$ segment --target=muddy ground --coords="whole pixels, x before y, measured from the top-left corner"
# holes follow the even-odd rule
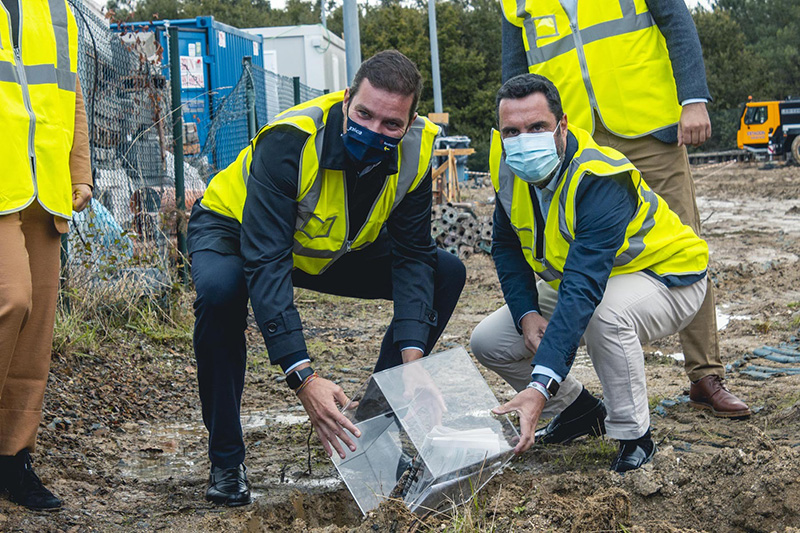
[[[481,492],[471,505],[414,523],[404,509],[388,506],[363,517],[314,438],[308,448],[309,425],[296,399],[268,363],[258,329],[250,327],[250,359],[243,409],[249,473],[256,501],[250,506],[234,509],[211,506],[203,500],[208,470],[191,347],[189,296],[183,296],[183,309],[172,313],[178,327],[131,326],[90,342],[80,337],[55,355],[35,460],[38,474],[64,501],[64,509],[54,513],[28,512],[0,497],[0,529],[11,531],[443,531],[631,531],[788,532],[800,527],[800,376],[783,373],[762,381],[740,373],[739,369],[765,360],[753,360],[728,372],[728,386],[751,405],[755,414],[747,421],[727,421],[692,409],[685,403],[688,381],[675,354],[681,351],[676,336],[647,347],[647,368],[655,437],[660,448],[652,464],[623,477],[607,470],[617,445],[612,440],[588,439],[570,446],[538,446],[515,460]],[[695,172],[705,235],[709,241],[720,316],[722,362],[736,366],[755,348],[790,341],[800,325],[800,172],[796,166],[762,171],[756,163],[701,166]],[[316,368],[354,394],[368,376],[391,313],[391,303],[356,301],[300,291],[296,295]],[[467,344],[472,327],[503,302],[490,257],[478,254],[466,260],[469,276],[462,299],[436,350]],[[574,370],[594,393],[602,392],[587,357],[579,357]],[[464,190],[481,214],[491,213],[489,188]],[[513,397],[511,389],[490,373],[485,376],[501,402]]]

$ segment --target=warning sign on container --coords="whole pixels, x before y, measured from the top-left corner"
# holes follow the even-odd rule
[[[203,61],[202,57],[180,56],[181,72],[181,87],[184,89],[189,89],[204,88],[205,84],[204,76]]]

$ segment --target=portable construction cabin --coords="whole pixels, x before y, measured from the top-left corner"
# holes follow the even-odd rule
[[[320,24],[307,25],[250,28],[244,29],[249,33],[262,36],[265,68],[281,75],[291,77],[299,77],[301,83],[312,88],[333,92],[341,90],[347,87],[346,68],[345,43],[343,39]]]
[[[197,146],[204,147],[211,132],[218,139],[225,139],[225,143],[217,143],[207,156],[213,160],[208,162],[218,169],[222,169],[235,159],[239,151],[247,145],[249,138],[246,119],[243,114],[235,120],[224,120],[210,132],[212,122],[222,111],[223,104],[241,78],[243,71],[243,58],[250,57],[253,65],[263,68],[262,37],[216,21],[211,15],[193,19],[163,20],[112,25],[113,30],[122,33],[154,33],[157,41],[163,49],[162,60],[165,75],[169,78],[169,63],[168,28],[178,28],[178,33],[181,69],[181,96],[184,125],[196,124],[197,144],[188,139],[187,147]],[[196,153],[187,148],[186,153]]]

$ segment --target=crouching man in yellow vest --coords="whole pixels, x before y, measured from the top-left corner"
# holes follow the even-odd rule
[[[437,126],[416,114],[422,79],[414,64],[398,51],[384,51],[363,62],[348,90],[326,95],[289,109],[263,128],[232,164],[213,178],[202,201],[194,209],[187,229],[196,293],[194,342],[204,422],[209,432],[210,483],[205,498],[216,503],[239,506],[251,502],[244,464],[245,449],[239,417],[246,362],[247,301],[249,297],[272,363],[282,367],[287,385],[297,393],[327,453],[346,457],[342,444],[355,451],[351,435],[359,436],[358,430],[336,407],[349,402],[342,388],[312,371],[299,316],[293,302],[293,286],[357,298],[382,298],[394,301],[394,317],[384,336],[375,371],[415,360],[430,352],[453,311],[465,281],[465,269],[458,259],[436,248],[429,233],[432,196],[431,161]]]
[[[515,398],[495,410],[498,414],[516,411],[520,414],[521,439],[514,452],[521,453],[531,447],[538,418],[562,412],[566,406],[577,405],[581,412],[605,408],[584,389],[559,395],[559,384],[567,376],[582,339],[602,384],[606,407],[605,428],[610,437],[620,440],[620,449],[610,468],[620,473],[640,467],[654,456],[655,446],[651,436],[642,344],[679,331],[692,320],[705,298],[708,245],[694,233],[643,180],[639,171],[618,151],[597,145],[587,131],[569,126],[555,85],[537,74],[521,74],[506,82],[497,94],[498,128],[493,134],[490,155],[490,173],[497,194],[492,252],[507,305],[483,320],[472,333],[471,348],[479,361],[502,377],[519,392]]]
[[[77,72],[78,54],[78,32],[75,20],[65,0],[0,0],[0,124],[2,128],[0,190],[0,491],[6,491],[12,501],[31,509],[58,509],[62,502],[44,486],[33,469],[30,453],[34,451],[51,359],[53,332],[59,285],[61,234],[66,233],[73,210],[81,211],[89,204],[92,194],[88,128]]]

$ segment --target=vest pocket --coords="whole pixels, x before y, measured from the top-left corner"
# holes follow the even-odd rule
[[[328,238],[330,235],[337,216],[335,215],[324,220],[312,213],[306,223],[298,230],[310,239],[321,238]]]
[[[538,42],[541,39],[551,38],[559,36],[556,19],[555,15],[545,15],[538,17],[532,17],[532,23],[534,31],[534,40]]]

